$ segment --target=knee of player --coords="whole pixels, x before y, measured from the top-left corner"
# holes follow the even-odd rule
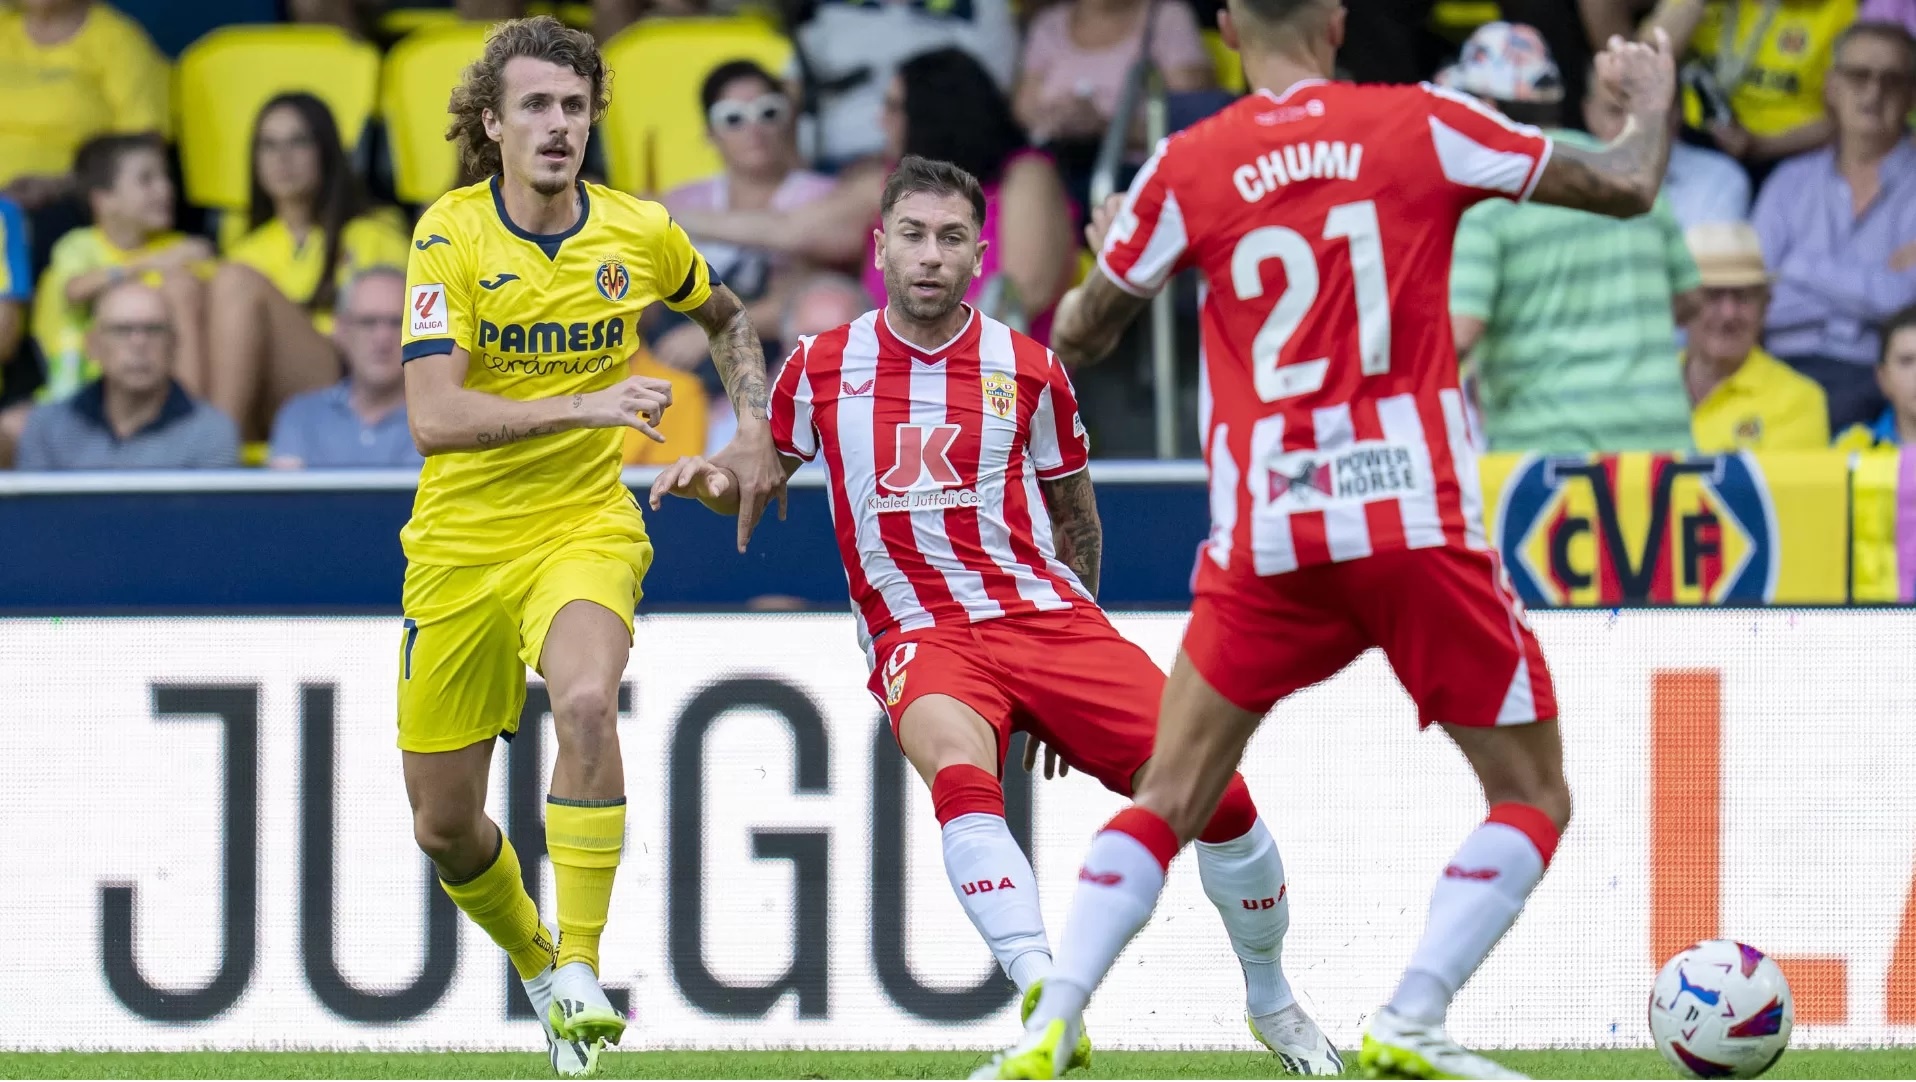
[[[554,692],[552,706],[558,738],[562,744],[596,747],[614,737],[617,720],[616,693],[599,687],[583,686]]]
[[[414,811],[413,823],[415,841],[419,848],[437,864],[444,866],[450,861],[473,850],[478,841],[482,820],[478,816],[450,808],[422,807]]]

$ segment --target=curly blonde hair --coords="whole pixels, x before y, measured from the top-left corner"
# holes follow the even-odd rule
[[[603,119],[610,97],[609,75],[594,38],[582,31],[570,29],[549,14],[497,23],[487,35],[483,55],[466,68],[460,83],[452,92],[448,111],[452,117],[446,137],[457,146],[463,175],[470,180],[485,178],[502,171],[500,147],[485,132],[484,113],[490,109],[497,115],[502,108],[504,70],[510,60],[523,56],[556,64],[590,80],[592,87],[592,122]]]

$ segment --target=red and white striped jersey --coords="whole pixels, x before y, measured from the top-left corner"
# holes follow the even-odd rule
[[[1223,567],[1246,557],[1260,576],[1397,549],[1452,545],[1484,547],[1480,492],[1448,312],[1448,283],[1456,225],[1467,207],[1491,196],[1526,198],[1544,170],[1552,145],[1542,131],[1516,124],[1469,98],[1432,86],[1364,86],[1313,80],[1297,84],[1281,96],[1262,90],[1162,143],[1136,178],[1098,258],[1104,273],[1122,289],[1148,296],[1180,268],[1197,267],[1207,281],[1200,319],[1206,393],[1202,398],[1213,522],[1206,552]]]
[[[865,643],[892,629],[908,630],[1093,604],[1076,575],[1057,558],[1039,483],[1084,470],[1088,463],[1088,441],[1064,367],[1042,344],[974,311],[959,335],[933,351],[914,346],[892,333],[881,309],[827,333],[802,339],[777,377],[771,404],[772,437],[781,453],[808,461],[823,456],[839,548]]]

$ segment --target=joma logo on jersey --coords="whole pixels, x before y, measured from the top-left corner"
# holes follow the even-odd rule
[[[1774,595],[1779,562],[1774,511],[1766,484],[1749,459],[1739,455],[1686,459],[1634,452],[1593,461],[1582,457],[1529,457],[1518,464],[1503,485],[1494,531],[1518,596],[1531,605],[1605,605],[1653,602],[1684,604],[1764,603]]]
[[[624,336],[624,319],[615,317],[598,321],[569,323],[541,322],[528,325],[515,323],[500,325],[481,320],[478,347],[502,353],[537,355],[605,350],[621,346]]]
[[[1270,463],[1265,496],[1269,503],[1287,501],[1307,508],[1330,502],[1361,502],[1414,493],[1424,488],[1421,469],[1408,446],[1366,440],[1334,451],[1298,451],[1275,455]]]

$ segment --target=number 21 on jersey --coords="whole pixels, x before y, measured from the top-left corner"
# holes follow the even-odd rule
[[[1230,275],[1237,300],[1249,302],[1265,295],[1261,269],[1266,260],[1281,261],[1287,283],[1253,339],[1252,354],[1255,388],[1261,399],[1269,402],[1317,391],[1325,382],[1331,359],[1326,357],[1281,364],[1281,354],[1317,300],[1321,275],[1311,243],[1297,231],[1282,226],[1264,226],[1245,233],[1233,250]],[[1347,240],[1359,323],[1360,372],[1368,377],[1389,372],[1391,331],[1388,288],[1375,202],[1367,200],[1334,206],[1326,216],[1323,238]]]

